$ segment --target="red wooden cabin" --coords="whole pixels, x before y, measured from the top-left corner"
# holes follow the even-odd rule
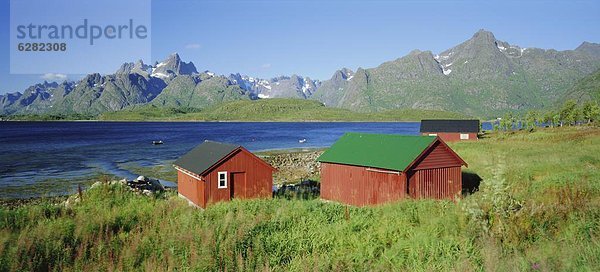
[[[276,169],[241,146],[205,141],[175,161],[174,166],[178,172],[178,189],[179,195],[185,198],[195,205],[204,208],[211,203],[222,201],[228,201],[234,198],[266,198],[272,196],[273,173]]]
[[[346,133],[317,159],[321,162],[321,198],[357,206],[373,205],[397,200],[409,197],[416,198],[451,199],[460,196],[462,188],[462,180],[461,167],[467,164],[442,140],[438,137],[428,136],[412,136],[377,134]]]
[[[480,123],[479,120],[422,120],[421,122],[420,129],[421,135],[428,136],[438,136],[443,140],[448,142],[451,141],[477,140],[480,127]]]

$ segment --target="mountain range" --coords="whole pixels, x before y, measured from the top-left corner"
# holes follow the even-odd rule
[[[525,48],[496,39],[490,31],[480,30],[465,42],[437,54],[427,51],[414,50],[405,56],[368,69],[359,68],[355,71],[345,68],[335,71],[330,79],[321,81],[298,75],[262,79],[239,74],[217,75],[209,71],[199,72],[192,62],[183,62],[176,52],[160,62],[149,65],[140,61],[124,64],[112,75],[89,74],[77,82],[67,81],[61,83],[45,82],[33,85],[22,92],[0,95],[0,115],[52,114],[73,114],[96,115],[109,111],[116,111],[141,105],[148,105],[188,109],[202,109],[228,101],[279,98],[315,99],[328,106],[348,109],[360,112],[377,112],[392,109],[419,109],[452,111],[480,117],[491,117],[505,112],[550,107],[562,99],[574,97],[580,100],[598,99],[597,90],[593,88],[576,87],[577,83],[587,86],[599,86],[589,83],[599,80],[594,75],[600,68],[600,44],[584,42],[574,50],[559,51],[551,49]]]

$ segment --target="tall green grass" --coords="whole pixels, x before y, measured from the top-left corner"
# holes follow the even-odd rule
[[[187,202],[170,193],[152,197],[138,196],[119,186],[100,186],[85,192],[82,201],[69,207],[50,204],[27,205],[13,209],[0,208],[0,270],[163,270],[234,271],[263,270],[286,271],[325,270],[343,271],[354,270],[394,271],[401,270],[431,271],[446,270],[473,271],[524,271],[547,270],[593,271],[600,267],[600,129],[567,128],[527,133],[494,134],[477,142],[457,143],[451,145],[469,164],[469,171],[483,177],[478,191],[458,201],[407,200],[375,207],[356,208],[322,201],[281,198],[219,203],[203,211],[188,206]]]

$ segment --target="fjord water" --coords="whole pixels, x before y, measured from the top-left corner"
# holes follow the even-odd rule
[[[147,166],[169,163],[203,141],[208,140],[240,144],[252,151],[295,148],[324,147],[330,146],[338,138],[346,132],[392,133],[410,135],[418,135],[419,122],[369,123],[330,123],[322,122],[280,123],[260,122],[256,123],[216,122],[0,122],[0,198],[21,198],[41,195],[72,192],[77,186],[77,180],[99,174],[111,174],[121,177],[133,178],[137,175],[119,167],[121,164],[132,163]],[[161,145],[152,145],[153,140],[161,140],[165,143]],[[300,143],[299,139],[306,139],[306,143]]]

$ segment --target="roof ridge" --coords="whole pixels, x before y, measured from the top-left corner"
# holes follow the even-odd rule
[[[350,135],[354,134],[359,135],[370,135],[385,136],[404,137],[412,137],[419,138],[428,137],[435,138],[435,136],[421,135],[410,135],[390,133],[371,133],[365,132],[367,133],[359,132],[345,132],[344,135]]]
[[[421,121],[481,121],[478,119],[421,119]]]
[[[420,132],[423,133],[448,132],[456,133],[460,132],[471,133],[478,133],[480,129],[481,122],[476,119],[460,119],[456,120],[452,119],[429,119],[425,120],[421,120],[420,125]]]
[[[241,145],[237,144],[222,142],[215,141],[206,139],[205,138],[204,142],[211,143],[213,143],[223,145],[227,145],[241,147]]]
[[[242,146],[206,140],[177,159],[173,164],[195,173],[200,174],[204,172],[225,157],[236,150],[239,150]]]

